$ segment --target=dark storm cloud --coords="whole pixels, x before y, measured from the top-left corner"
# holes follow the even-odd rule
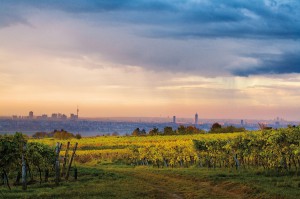
[[[274,54],[265,55],[256,55],[251,57],[258,59],[259,60],[259,64],[255,66],[251,66],[247,68],[234,70],[231,72],[235,75],[241,76],[258,75],[278,74],[299,73],[300,73],[300,52],[293,52],[289,53],[286,53],[278,55]]]
[[[17,23],[26,23],[26,15],[35,9],[51,11],[58,10],[69,15],[81,17],[103,27],[100,22],[105,21],[107,25],[115,22],[133,27],[141,25],[139,29],[133,29],[135,36],[146,38],[152,38],[160,40],[205,40],[220,39],[229,40],[233,43],[242,43],[247,40],[247,45],[253,40],[259,53],[261,41],[277,42],[294,41],[291,46],[299,46],[300,30],[300,1],[296,0],[253,0],[249,1],[241,0],[228,0],[224,1],[216,0],[156,0],[152,1],[146,0],[55,0],[48,1],[33,0],[1,0],[0,5],[0,27],[11,25]],[[215,50],[207,51],[205,46],[196,48],[190,47],[190,43],[174,45],[174,49],[164,48],[163,44],[152,45],[141,39],[142,44],[129,45],[115,49],[100,51],[112,60],[139,66],[154,70],[183,71],[204,71],[213,70],[217,74],[226,72],[236,75],[243,76],[264,74],[300,73],[299,65],[300,60],[297,56],[297,52],[293,53],[288,52],[287,48],[277,47],[282,54],[278,55],[272,55],[264,53],[251,56],[260,64],[256,65],[239,66],[234,69],[230,64],[236,59],[244,57],[236,52],[229,52],[225,43],[219,42],[219,46],[214,46]],[[246,45],[240,45],[245,53]],[[219,56],[219,61],[215,61],[214,56]],[[158,49],[165,49],[166,52],[162,52]],[[248,53],[254,53],[252,48]],[[144,49],[149,49],[148,54]],[[206,69],[208,64],[211,69]],[[120,37],[124,36],[121,31]]]
[[[154,1],[140,0],[132,0],[128,1],[120,0],[88,0],[54,0],[50,1],[30,0],[25,1],[17,0],[7,1],[3,0],[1,6],[4,10],[6,7],[19,6],[24,9],[27,7],[34,7],[42,9],[56,9],[72,13],[83,13],[108,12],[112,11],[117,12],[112,20],[137,22],[141,20],[146,23],[157,24],[158,26],[167,27],[166,31],[154,30],[147,35],[157,36],[187,38],[219,37],[274,38],[291,38],[298,39],[300,35],[300,16],[299,12],[300,6],[300,2],[295,0],[288,3],[277,3],[277,1],[271,1],[267,4],[260,0],[247,1],[241,0],[233,0],[220,2],[216,0],[204,1],[184,1],[158,0]],[[4,18],[2,13],[2,19],[0,23],[7,24],[17,20],[16,15],[6,15]],[[143,16],[147,15],[147,19]]]
[[[42,9],[55,9],[62,10],[68,12],[79,13],[83,12],[84,13],[100,12],[111,11],[129,11],[134,10],[142,12],[146,10],[151,11],[164,10],[164,9],[168,10],[172,10],[172,2],[164,1],[156,0],[158,1],[136,0],[129,0],[131,1],[123,0],[88,0],[90,1],[82,0],[53,0],[49,1],[33,0],[26,0],[28,1],[20,0],[4,0],[1,5],[18,5],[32,7],[36,7]]]
[[[241,38],[261,38],[265,39],[280,38],[287,38],[298,39],[300,35],[300,2],[296,0],[287,2],[271,0],[270,1],[256,0],[249,1],[239,0],[217,1],[218,0],[202,1],[157,0],[153,1],[143,0],[132,0],[128,1],[122,0],[63,0],[54,0],[50,1],[30,0],[25,1],[17,0],[7,1],[2,1],[1,6],[14,5],[24,8],[29,7],[35,7],[41,9],[56,9],[75,14],[82,13],[96,13],[115,12],[111,20],[117,20],[126,23],[133,23],[142,22],[164,27],[164,31],[157,29],[145,32],[145,35],[156,37],[189,38],[199,38],[212,37],[217,38],[222,37]],[[4,23],[9,23],[10,19],[6,19]]]

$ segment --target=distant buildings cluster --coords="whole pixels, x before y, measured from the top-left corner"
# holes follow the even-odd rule
[[[28,115],[29,116],[23,116],[13,115],[12,118],[13,120],[22,119],[27,119],[31,120],[35,119],[40,120],[48,120],[46,119],[55,120],[66,120],[68,119],[73,120],[77,120],[79,117],[78,112],[79,114],[79,110],[77,107],[77,114],[71,113],[69,117],[65,114],[59,113],[52,113],[51,116],[46,115],[48,114],[43,114],[38,116],[34,116],[34,115],[33,111],[30,111]]]
[[[196,125],[198,125],[198,113],[195,114],[194,123]],[[176,116],[173,116],[173,123],[177,123],[176,120]]]
[[[251,122],[247,122],[243,119],[241,119],[240,122],[234,123],[222,122],[221,120],[220,124],[227,126],[231,124],[233,124],[237,126],[244,127],[249,127],[253,128],[253,124],[255,126],[257,126],[257,123],[254,122],[254,124]],[[272,127],[277,128],[283,125],[287,125],[288,122],[286,121],[282,118],[276,117],[273,121],[275,122],[273,123],[269,123],[269,125],[274,126]],[[196,113],[194,117],[194,122],[192,123],[196,126],[200,125],[206,122],[202,121],[202,123],[199,122],[198,113]],[[179,124],[183,122],[177,122],[177,120],[176,116],[173,116],[173,118],[172,123],[176,124],[180,123]],[[265,124],[267,124],[266,122]]]

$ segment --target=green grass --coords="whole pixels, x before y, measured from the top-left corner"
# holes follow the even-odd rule
[[[229,170],[219,169],[211,169],[203,168],[199,170],[199,168],[194,168],[192,169],[170,169],[162,171],[157,171],[159,174],[164,175],[175,176],[178,178],[188,178],[192,179],[196,181],[199,179],[206,180],[213,186],[217,186],[229,191],[230,192],[240,194],[242,195],[241,192],[247,193],[249,197],[254,198],[295,198],[300,198],[300,176],[278,176],[266,175],[252,171],[237,171],[233,169]]]
[[[27,191],[22,191],[21,186],[13,186],[11,191],[0,185],[0,198],[81,198],[126,198],[130,199],[139,198],[237,198],[300,198],[300,177],[292,176],[284,176],[278,177],[270,175],[267,176],[257,172],[247,171],[237,171],[233,169],[228,170],[220,169],[194,168],[179,168],[173,169],[146,167],[136,167],[124,165],[108,164],[100,164],[102,165],[84,166],[78,167],[78,179],[76,182],[71,177],[69,182],[62,181],[60,186],[56,187],[53,182],[29,185]]]

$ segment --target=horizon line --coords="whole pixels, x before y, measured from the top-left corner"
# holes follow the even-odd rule
[[[165,119],[169,119],[171,120],[173,116],[106,116],[99,116],[95,117],[79,117],[78,120],[91,119],[127,119],[125,118],[132,119],[140,119],[145,118],[143,119],[150,118]],[[199,120],[250,120],[265,121],[276,120],[277,117],[267,119],[257,118],[203,118],[199,117]],[[300,120],[290,120],[279,117],[279,119],[282,119],[283,121],[294,122],[300,122]],[[177,120],[178,119],[189,119],[193,120],[195,118],[193,117],[177,117],[175,114]],[[0,115],[0,119],[3,118],[12,118],[12,116],[2,115]],[[36,115],[34,119],[38,119],[36,117]],[[51,119],[51,117],[48,117],[48,119]],[[26,118],[22,118],[20,119],[24,119]],[[26,117],[25,115],[24,117]],[[68,118],[69,120],[69,117]]]

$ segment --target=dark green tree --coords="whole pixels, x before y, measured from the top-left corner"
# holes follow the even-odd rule
[[[186,129],[184,125],[180,125],[177,130],[177,133],[181,135],[187,134],[186,133]]]
[[[140,134],[140,130],[141,129],[137,128],[132,132],[132,136],[139,136]]]
[[[145,129],[142,129],[140,132],[140,136],[145,136],[147,134]]]
[[[172,128],[173,127],[168,127],[168,126],[164,128],[164,133],[162,134],[167,135],[174,135],[175,134]]]
[[[160,133],[158,128],[155,127],[149,131],[149,134],[150,136],[159,135]]]
[[[214,123],[211,127],[210,131],[213,132],[219,131],[217,130],[222,128],[222,126],[218,123]]]

